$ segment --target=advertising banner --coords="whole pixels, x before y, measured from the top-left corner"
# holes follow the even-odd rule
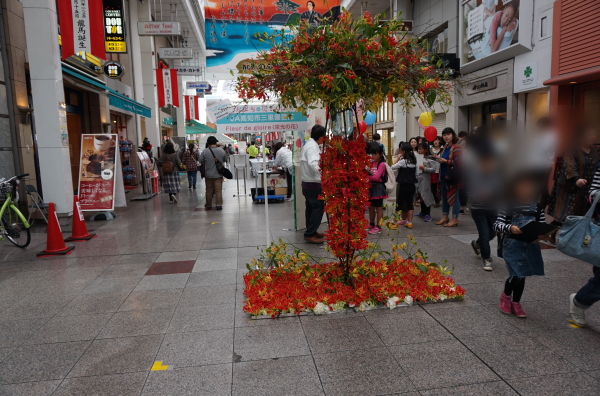
[[[179,22],[138,22],[138,34],[141,36],[176,36],[181,35],[181,28]]]
[[[499,52],[518,42],[520,11],[520,2],[515,0],[469,0],[463,3],[463,46],[462,60],[463,64],[486,57],[494,53]]]
[[[237,106],[234,111],[227,116],[217,121],[217,132],[226,134],[229,133],[242,133],[281,132],[299,130],[305,130],[307,127],[307,117],[301,113],[287,109],[276,108],[275,106],[255,105],[249,105],[247,106]]]
[[[76,54],[83,54],[88,53],[102,59],[106,58],[104,35],[104,28],[103,7],[102,0],[62,0],[57,2],[60,24],[61,40],[62,44],[61,49],[61,59],[64,60]]]
[[[81,208],[81,210],[88,211],[101,211],[114,209],[115,184],[115,179],[117,147],[117,134],[83,134],[82,138],[78,192]]]
[[[107,53],[127,53],[125,31],[125,24],[123,6],[123,0],[103,0],[105,37],[105,49]]]
[[[231,103],[230,99],[224,99],[215,104],[210,106],[206,108],[207,117],[209,121],[215,123],[219,120],[229,115],[235,110]]]
[[[205,17],[207,57],[207,73],[227,73],[231,70],[237,71],[237,65],[242,61],[255,58],[257,54],[257,49],[268,49],[269,43],[262,43],[255,37],[256,33],[272,33],[286,28],[286,24],[297,23],[302,20],[316,27],[322,24],[329,23],[340,15],[340,0],[325,0],[302,2],[297,2],[290,0],[257,0],[238,2],[221,0],[213,2],[206,2]]]
[[[179,94],[177,78],[177,69],[155,69],[156,77],[156,83],[159,107],[164,107],[167,103],[179,108]]]

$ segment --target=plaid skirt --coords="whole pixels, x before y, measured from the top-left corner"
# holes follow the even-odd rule
[[[165,193],[180,193],[180,182],[179,171],[174,172],[169,174],[163,174],[162,181],[162,187]]]

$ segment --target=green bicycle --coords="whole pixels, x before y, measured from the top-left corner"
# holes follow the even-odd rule
[[[7,180],[0,179],[0,202],[4,201],[0,209],[0,240],[6,238],[17,247],[25,248],[29,245],[31,240],[30,225],[24,216],[15,205],[15,202],[18,202],[18,185],[20,179],[30,174],[23,174]],[[11,198],[14,191],[15,200]]]

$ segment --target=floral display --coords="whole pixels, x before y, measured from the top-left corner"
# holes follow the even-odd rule
[[[244,311],[256,316],[268,315],[274,317],[287,313],[299,314],[305,312],[311,312],[318,315],[347,309],[366,310],[383,304],[390,309],[403,305],[410,305],[414,302],[439,301],[464,297],[465,290],[456,284],[450,276],[452,269],[427,261],[427,257],[420,249],[414,254],[410,254],[410,245],[416,246],[415,240],[411,238],[408,248],[406,243],[393,245],[391,254],[381,252],[377,244],[369,243],[356,260],[351,270],[352,286],[345,282],[344,272],[336,262],[311,264],[308,255],[297,250],[292,254],[287,254],[287,244],[280,242],[269,247],[261,258],[254,261],[248,273],[244,276],[246,300],[244,306]],[[265,265],[275,265],[266,269]]]

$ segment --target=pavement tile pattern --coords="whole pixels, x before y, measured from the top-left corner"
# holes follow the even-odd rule
[[[567,296],[583,285],[591,275],[591,266],[570,258],[554,249],[544,249],[547,277],[527,279],[523,305],[530,317],[523,319],[501,314],[496,306],[507,272],[502,261],[495,256],[493,272],[485,272],[469,245],[477,231],[468,213],[460,218],[460,227],[450,229],[415,220],[414,229],[371,237],[386,248],[410,233],[434,262],[455,266],[454,279],[467,290],[465,301],[418,305],[406,308],[316,316],[289,317],[276,320],[252,320],[243,311],[243,277],[246,265],[265,241],[264,205],[253,204],[249,197],[233,197],[236,183],[226,182],[224,211],[204,211],[204,187],[191,191],[183,188],[178,204],[170,205],[163,194],[149,201],[128,202],[128,208],[117,209],[117,220],[87,224],[99,237],[77,244],[72,255],[39,259],[34,256],[45,245],[44,227],[36,226],[31,245],[23,251],[4,241],[0,246],[0,395],[22,396],[107,395],[131,396],[228,395],[363,395],[600,395],[600,305],[588,310],[589,328],[574,328],[569,326]],[[328,258],[324,248],[305,244],[301,233],[294,233],[293,202],[268,205],[272,239],[282,238],[318,257]],[[155,362],[161,362],[169,369],[151,372]],[[433,218],[440,217],[439,209],[433,209]],[[140,193],[133,189],[128,198]]]

